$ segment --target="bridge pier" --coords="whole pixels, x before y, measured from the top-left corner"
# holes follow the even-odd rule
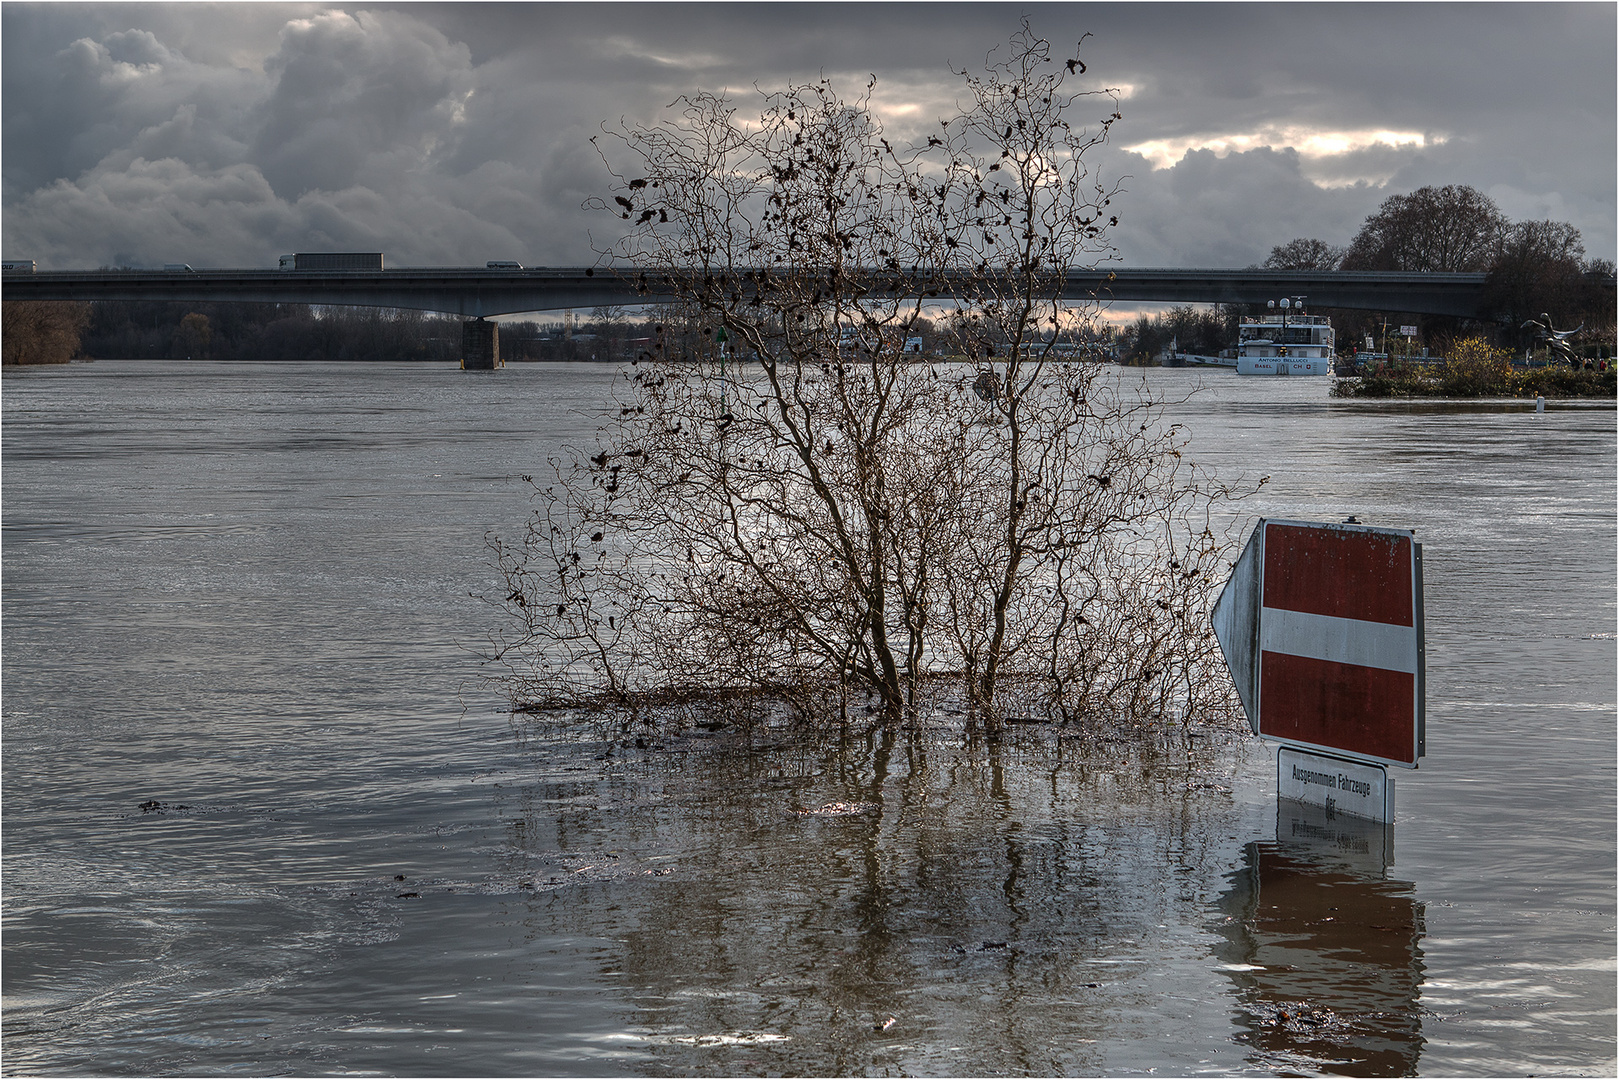
[[[499,345],[498,324],[479,317],[479,319],[463,322],[462,334],[461,367],[466,370],[492,370],[504,366],[500,356]]]

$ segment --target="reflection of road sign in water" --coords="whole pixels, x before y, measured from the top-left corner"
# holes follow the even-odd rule
[[[1425,913],[1411,882],[1390,878],[1381,857],[1385,827],[1327,815],[1323,810],[1289,807],[1275,841],[1250,844],[1219,901],[1214,954],[1234,990],[1234,1041],[1247,1048],[1247,1064],[1269,1074],[1380,1076],[1415,1075],[1423,1050]],[[1226,1062],[1223,1071],[1232,1074],[1242,1062]]]
[[[1214,627],[1254,731],[1265,738],[1360,759],[1414,768],[1423,751],[1423,647],[1421,549],[1408,530],[1261,520],[1213,611]]]

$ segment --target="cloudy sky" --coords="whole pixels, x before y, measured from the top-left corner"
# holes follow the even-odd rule
[[[874,72],[879,112],[890,133],[907,134],[952,111],[958,87],[949,67],[971,65],[1014,30],[1021,12],[1064,53],[1085,32],[1090,85],[1118,87],[1124,116],[1100,160],[1104,174],[1128,178],[1115,240],[1127,266],[1243,266],[1263,260],[1273,246],[1304,235],[1344,245],[1384,198],[1430,184],[1469,184],[1487,193],[1512,220],[1550,217],[1579,227],[1589,256],[1616,257],[1616,5],[1596,4],[870,4],[39,4],[7,1],[2,7],[3,254],[51,269],[118,265],[273,266],[278,253],[302,250],[383,250],[393,265],[479,264],[491,258],[554,266],[591,261],[589,231],[610,224],[580,208],[603,187],[603,170],[587,139],[607,120],[651,121],[681,91],[728,88],[741,94],[826,74],[852,93]]]

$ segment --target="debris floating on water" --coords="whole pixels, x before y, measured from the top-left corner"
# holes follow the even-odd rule
[[[815,809],[795,808],[792,813],[802,816],[840,816],[867,813],[878,809],[877,804],[866,802],[846,802],[836,801],[827,803]]]

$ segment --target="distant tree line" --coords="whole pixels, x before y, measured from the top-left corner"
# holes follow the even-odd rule
[[[1545,313],[1560,330],[1585,325],[1582,345],[1610,349],[1614,345],[1615,315],[1614,263],[1603,259],[1587,259],[1579,230],[1567,223],[1548,220],[1511,222],[1485,194],[1464,185],[1425,188],[1386,199],[1345,248],[1312,238],[1300,238],[1273,248],[1263,267],[1281,270],[1322,270],[1487,272],[1485,312],[1498,323],[1491,335],[1503,346],[1515,350],[1534,344],[1537,331],[1522,324]],[[1404,313],[1335,310],[1315,309],[1333,315],[1341,344],[1357,343],[1370,334],[1381,346],[1384,324],[1418,324],[1423,338],[1456,338],[1467,320]]]
[[[84,356],[114,359],[205,359],[239,361],[288,360],[367,361],[408,360],[453,362],[460,357],[460,319],[438,317],[411,310],[318,307],[304,304],[117,302],[94,302],[80,347]]]
[[[1154,315],[1142,314],[1118,333],[1119,358],[1126,363],[1148,363],[1172,348],[1182,352],[1215,356],[1235,345],[1240,318],[1249,312],[1250,305],[1221,304],[1213,308],[1182,305]]]
[[[113,359],[204,359],[234,361],[414,361],[456,363],[461,357],[462,318],[405,309],[250,303],[183,303],[131,301],[83,304],[77,356]],[[506,361],[614,361],[632,358],[651,332],[648,324],[629,318],[621,308],[596,309],[589,317],[500,322],[501,354]]]
[[[629,360],[649,357],[661,342],[666,355],[682,357],[699,353],[707,346],[701,341],[704,321],[679,305],[665,305],[633,319],[620,308],[596,308],[587,321],[510,322],[501,324],[501,354],[507,361],[536,360]],[[920,314],[909,320],[905,336],[917,353],[930,356],[951,356],[967,326],[974,321],[972,312],[962,309],[932,318]],[[1101,343],[1106,335],[1091,327],[1065,326],[1056,335],[1056,340],[1091,345]],[[1004,334],[992,328],[976,331],[990,349],[1006,350],[1010,343]],[[731,355],[744,359],[755,359],[748,349],[738,346]],[[1050,338],[1053,332],[1046,327],[1041,338]]]
[[[232,361],[417,361],[455,363],[461,358],[461,318],[404,309],[226,302],[101,301],[92,303],[5,301],[5,363],[65,363],[74,358],[129,359],[202,359]],[[649,353],[657,336],[676,341],[697,334],[697,324],[672,307],[637,316],[620,307],[599,307],[583,316],[500,322],[500,353],[505,361],[624,362]],[[911,331],[925,354],[947,353],[968,313],[946,318],[917,317]],[[1088,331],[1077,336],[1064,332],[1059,339],[1093,341],[1097,335]]]

